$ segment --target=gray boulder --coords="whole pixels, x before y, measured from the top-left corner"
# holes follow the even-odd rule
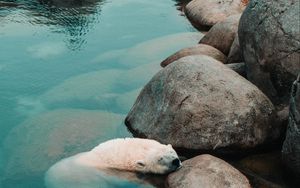
[[[248,0],[210,0],[211,1],[203,0],[194,0],[190,2],[189,2],[185,8],[185,13],[187,17],[193,25],[193,26],[199,30],[203,30],[203,27],[207,26],[210,27],[221,21],[225,20],[228,16],[242,13],[244,9],[248,2]]]
[[[255,86],[223,64],[213,58],[206,56],[187,56],[171,64],[156,74],[148,84],[144,87],[127,117],[125,122],[130,131],[137,137],[143,137],[155,139],[163,143],[170,143],[177,149],[188,151],[212,150],[229,152],[252,148],[258,145],[271,141],[279,136],[280,128],[275,125],[272,121],[274,107],[267,97]]]
[[[238,26],[241,15],[242,14],[238,14],[230,16],[229,17],[213,26],[204,37],[200,40],[199,44],[206,44],[214,47],[219,50],[226,55],[228,55],[230,51],[232,45],[238,31]]]
[[[163,61],[161,62],[161,66],[164,67],[173,62],[183,57],[194,55],[206,55],[212,57],[217,60],[223,63],[225,63],[227,58],[226,57],[222,52],[215,48],[211,46],[204,44],[198,44],[197,46],[181,49],[181,50],[175,53],[167,58]]]
[[[175,172],[169,175],[167,179],[167,184],[169,188],[180,188],[184,187],[191,188],[207,187],[220,188],[249,188],[251,187],[247,178],[241,173],[236,169],[226,162],[210,155],[201,155],[183,162],[182,168]]]
[[[265,0],[251,0],[240,20],[238,35],[241,47],[247,68],[247,78],[258,87],[271,99],[274,104],[288,104],[290,96],[290,87],[300,71],[300,31],[299,27],[300,19],[300,13],[299,9],[300,5],[300,0],[279,0],[275,1]]]
[[[283,161],[288,168],[295,174],[297,178],[300,178],[300,74],[298,78],[294,83],[292,89],[291,99],[290,102],[290,106],[289,123],[286,135],[286,138],[283,145],[282,151],[282,155]]]

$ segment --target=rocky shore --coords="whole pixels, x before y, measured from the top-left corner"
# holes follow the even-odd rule
[[[300,25],[300,0],[280,0],[276,1],[262,0],[220,0],[193,0],[181,8],[194,27],[205,34],[200,40],[198,45],[185,48],[171,55],[161,62],[162,69],[143,88],[126,118],[125,123],[127,127],[135,137],[154,139],[166,144],[172,144],[179,154],[186,158],[181,169],[169,175],[165,183],[167,187],[193,187],[297,187],[300,171],[300,121],[300,84],[300,33],[299,29]]]

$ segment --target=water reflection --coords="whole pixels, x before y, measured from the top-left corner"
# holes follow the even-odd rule
[[[24,1],[12,0],[10,1],[0,1],[0,22],[4,22],[9,23],[10,21],[17,22],[19,21],[19,16],[24,17],[29,23],[34,24],[40,24],[44,25],[49,26],[52,32],[62,33],[66,34],[66,39],[68,46],[71,50],[76,50],[80,49],[82,45],[86,43],[85,39],[85,35],[90,31],[95,22],[99,22],[99,16],[101,11],[101,7],[106,0],[32,0]]]

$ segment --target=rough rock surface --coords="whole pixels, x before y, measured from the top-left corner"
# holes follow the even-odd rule
[[[271,122],[274,107],[266,96],[255,86],[223,64],[210,57],[202,55],[203,56],[191,56],[185,57],[171,64],[156,74],[148,84],[144,87],[127,117],[125,123],[134,136],[145,137],[155,139],[163,143],[170,143],[177,149],[182,149],[185,151],[198,150],[208,150],[223,149],[223,151],[239,151],[242,149],[249,149],[278,137],[279,132],[279,128]]]
[[[230,48],[230,49],[227,60],[226,64],[235,63],[237,63],[244,62],[243,55],[242,56],[242,51],[241,51],[239,42],[238,33],[237,35],[236,33],[235,38]]]
[[[292,89],[291,99],[290,102],[290,106],[289,123],[282,151],[282,157],[285,164],[299,179],[300,177],[300,74],[298,78],[294,83]]]
[[[247,178],[241,173],[236,169],[224,161],[210,155],[201,155],[196,157],[189,160],[183,162],[183,167],[176,172],[169,175],[167,179],[167,184],[169,188],[180,188],[184,187],[193,188],[205,187],[224,188],[249,188],[251,187]]]
[[[194,0],[187,4],[185,8],[185,13],[187,17],[194,26],[196,28],[200,30],[202,30],[204,26],[212,26],[221,21],[225,20],[228,16],[236,14],[241,14],[248,2],[248,0],[210,0],[211,1],[203,0]]]
[[[204,44],[198,44],[197,46],[181,49],[181,50],[168,57],[168,58],[161,62],[161,66],[164,67],[173,62],[183,57],[193,55],[206,55],[212,57],[217,60],[223,63],[227,62],[226,61],[226,57],[222,52],[211,46]]]
[[[232,45],[238,31],[238,26],[241,15],[242,14],[238,14],[230,16],[229,17],[213,26],[204,37],[200,40],[200,44],[206,44],[214,47],[222,52],[226,55],[228,55],[230,51]]]
[[[300,19],[300,13],[299,9],[300,5],[300,0],[279,0],[275,1],[265,0],[251,0],[240,20],[238,35],[241,47],[247,68],[247,76],[249,80],[257,86],[271,99],[274,104],[282,103],[287,104],[290,97],[290,88],[300,70],[300,31],[299,27]]]

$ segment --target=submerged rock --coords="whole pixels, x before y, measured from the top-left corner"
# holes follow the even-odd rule
[[[200,40],[200,44],[206,44],[214,47],[219,50],[226,55],[228,55],[238,30],[238,26],[241,14],[236,14],[238,15],[233,15],[218,23],[213,26],[204,37]]]
[[[158,72],[161,68],[157,62],[153,62],[128,70],[118,70],[116,69],[96,71],[72,77],[66,80],[48,91],[40,97],[42,104],[51,109],[68,107],[77,108],[83,107],[90,109],[98,109],[107,110],[119,113],[127,113],[131,106],[124,106],[121,108],[116,102],[121,95],[141,87],[151,79],[154,74]]]
[[[181,169],[169,175],[167,179],[167,184],[169,188],[180,188],[184,187],[193,188],[205,187],[224,188],[249,188],[251,187],[247,178],[241,173],[236,169],[226,162],[210,155],[201,155],[194,158],[184,161]]]
[[[202,33],[196,32],[186,32],[184,33],[180,33],[169,35],[162,37],[152,39],[138,44],[130,48],[126,49],[116,50],[104,53],[100,55],[93,60],[93,63],[103,63],[107,62],[108,63],[114,61],[127,68],[132,68],[143,65],[147,64],[150,62],[158,61],[162,61],[165,57],[183,48],[184,48],[196,45],[199,40],[204,36]]]
[[[300,5],[300,0],[280,0],[276,1],[262,0],[251,0],[247,8],[244,12],[240,20],[239,29],[239,39],[244,58],[247,68],[247,75],[248,79],[264,92],[272,101],[275,104],[287,104],[290,97],[290,87],[300,71],[300,32],[299,28],[300,18],[300,13],[299,9]]]
[[[27,120],[12,130],[7,136],[3,144],[6,158],[4,169],[4,174],[3,178],[5,182],[15,182],[22,181],[27,178],[34,178],[42,176],[45,171],[52,165],[59,160],[77,153],[89,150],[101,142],[117,137],[129,136],[129,134],[122,124],[124,116],[107,112],[82,110],[73,110],[67,109],[65,110],[58,110],[39,115]]]
[[[264,144],[278,138],[281,128],[272,122],[274,107],[267,97],[255,86],[223,64],[212,58],[207,56],[188,56],[177,61],[171,64],[156,74],[148,84],[144,87],[127,117],[125,123],[134,136],[156,139],[162,143],[170,143],[177,149],[182,149],[186,152],[208,150],[218,152],[239,152],[246,149],[255,148],[257,145]]]
[[[161,66],[164,67],[177,60],[181,58],[186,56],[199,55],[206,55],[212,57],[217,60],[223,63],[227,62],[226,61],[226,57],[222,52],[215,48],[211,46],[203,44],[198,44],[197,46],[181,49],[181,50],[168,57],[168,58],[161,62]]]
[[[300,75],[299,75],[297,80],[293,83],[291,98],[290,102],[290,106],[289,123],[286,135],[286,138],[283,145],[282,151],[282,155],[283,161],[288,168],[295,176],[298,180],[299,182],[300,174]]]
[[[224,20],[229,16],[242,13],[244,9],[248,2],[248,0],[210,0],[211,1],[203,0],[194,0],[187,4],[187,5],[185,9],[185,13],[187,17],[190,21],[197,29],[202,30],[204,25],[205,26],[210,26],[208,27],[215,25],[215,24]]]

